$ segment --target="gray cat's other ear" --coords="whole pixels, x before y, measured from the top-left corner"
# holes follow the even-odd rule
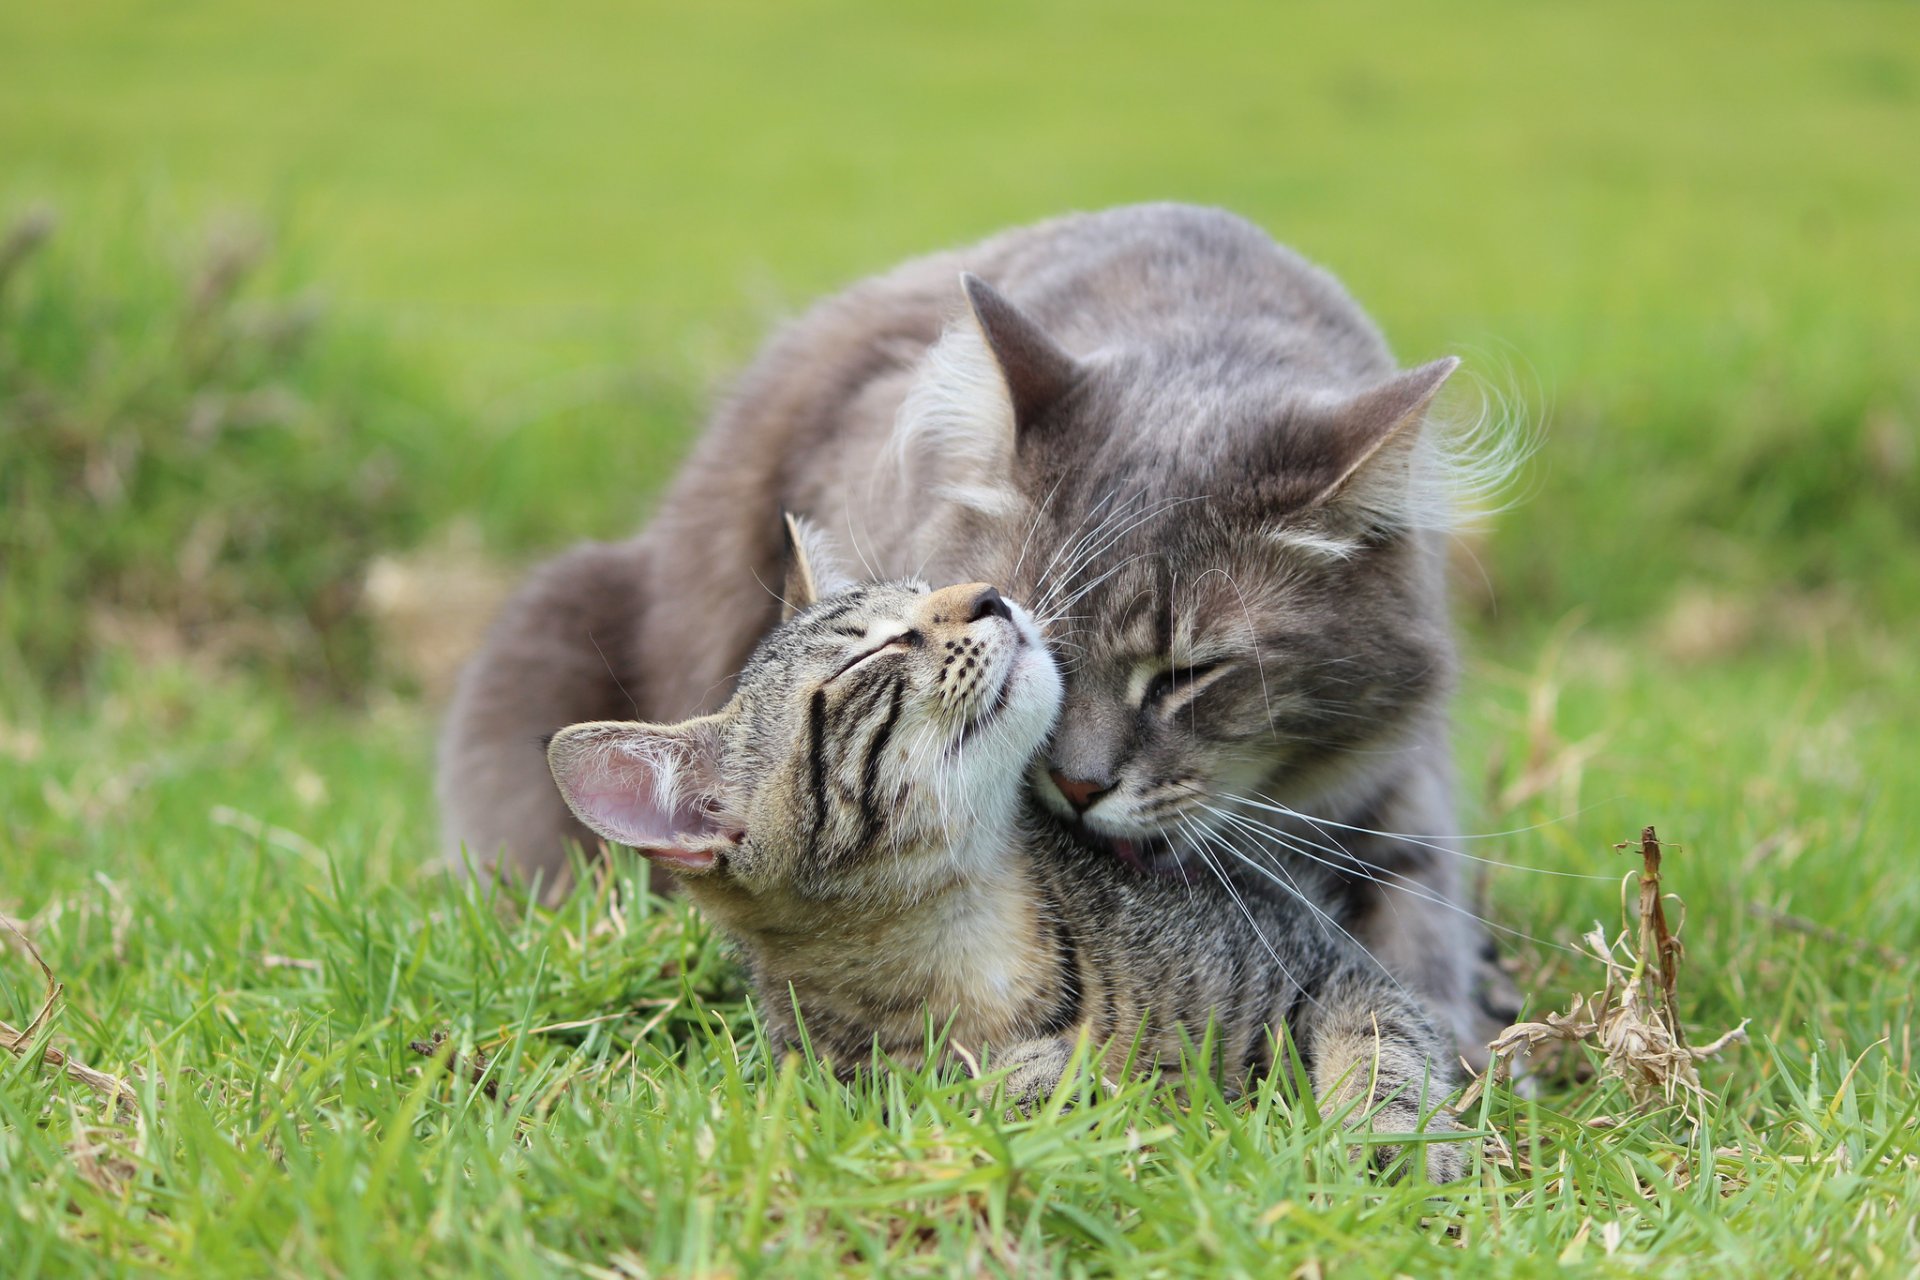
[[[1367,487],[1367,481],[1378,478],[1389,492],[1405,492],[1412,477],[1380,473],[1408,471],[1424,416],[1443,386],[1462,361],[1451,355],[1404,372],[1355,397],[1334,411],[1335,427],[1341,450],[1336,477],[1323,487],[1308,506],[1324,506]],[[1378,493],[1363,505],[1396,506],[1390,496]]]
[[[711,870],[723,850],[745,838],[744,824],[726,817],[720,803],[722,732],[725,712],[673,725],[606,721],[572,725],[555,734],[546,747],[550,770],[566,804],[584,825],[606,839],[633,847],[650,859],[669,863],[680,874],[698,874]]]
[[[783,513],[783,526],[786,538],[787,570],[782,596],[783,603],[782,622],[786,621],[824,597],[851,585],[851,578],[840,569],[823,532],[810,521],[790,513]]]
[[[1032,319],[988,283],[972,273],[962,273],[961,281],[970,309],[1001,372],[1014,415],[1016,429],[1026,427],[1041,416],[1076,384],[1083,371],[1078,361],[1063,349]]]

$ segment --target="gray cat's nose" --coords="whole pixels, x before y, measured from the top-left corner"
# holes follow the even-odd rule
[[[1057,769],[1048,771],[1050,779],[1077,813],[1083,813],[1109,791],[1112,787],[1096,781],[1069,778]]]
[[[972,600],[967,618],[970,623],[991,616],[996,616],[1008,621],[1013,621],[1009,605],[997,590],[991,586],[987,586]]]

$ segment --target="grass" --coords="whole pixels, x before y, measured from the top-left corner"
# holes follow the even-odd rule
[[[45,1040],[136,1084],[139,1116],[123,1119],[28,1056],[0,1055],[0,1253],[17,1276],[847,1274],[1905,1274],[1920,1241],[1920,1096],[1912,1056],[1919,810],[1910,632],[1920,617],[1918,168],[1898,162],[1920,122],[1920,21],[1899,6],[1307,7],[592,6],[556,16],[501,7],[253,9],[221,1],[183,9],[105,2],[0,9],[0,216],[50,200],[58,230],[0,289],[0,912],[21,921],[66,988]],[[1705,1068],[1705,1115],[1635,1114],[1609,1082],[1547,1078],[1530,1099],[1499,1089],[1467,1118],[1508,1153],[1440,1199],[1345,1171],[1335,1135],[1273,1097],[1176,1103],[1142,1085],[1016,1124],[937,1074],[852,1089],[765,1056],[736,972],[695,916],[642,901],[631,865],[549,907],[471,889],[431,866],[430,707],[386,677],[350,598],[368,557],[471,521],[499,559],[630,528],[713,394],[778,312],[902,255],[1058,209],[1169,195],[1232,204],[1341,273],[1411,359],[1453,348],[1547,424],[1529,498],[1476,547],[1495,605],[1467,594],[1472,659],[1459,710],[1464,784],[1491,902],[1540,1010],[1597,984],[1597,968],[1560,948],[1618,911],[1619,842],[1650,821],[1681,847],[1666,874],[1687,905],[1684,1011],[1706,1033],[1751,1016],[1752,1044]],[[194,292],[236,206],[259,216],[275,246],[216,310],[227,363],[191,360]],[[194,403],[270,387],[302,406],[283,427],[183,444]],[[57,420],[61,448],[146,461],[132,496],[106,503],[41,432]],[[498,1100],[407,1048],[437,1031],[487,1055]],[[158,647],[97,623],[103,609],[177,621],[195,605],[203,642]],[[43,991],[19,948],[0,951],[0,1021],[29,1024]],[[277,642],[212,661],[205,638],[263,618]],[[271,535],[182,550],[205,511]],[[330,640],[309,606],[332,583],[349,601]],[[290,347],[259,321],[292,314],[306,325]]]

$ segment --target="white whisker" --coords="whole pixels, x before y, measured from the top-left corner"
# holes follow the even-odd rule
[[[1064,470],[1035,510],[1015,564],[1010,574],[1010,578],[1017,580],[1033,538],[1052,501],[1055,494],[1066,477]]]
[[[1412,834],[1383,831],[1353,825],[1304,813],[1259,792],[1258,798],[1226,796],[1219,797],[1295,818],[1319,828],[1329,827],[1415,845],[1477,863],[1525,873],[1580,880],[1613,882],[1618,878],[1608,874],[1583,873],[1528,866],[1472,854]],[[1539,830],[1556,824],[1549,822],[1507,831],[1446,838],[1462,840],[1503,838]]]
[[[1281,863],[1268,868],[1214,832],[1215,847],[1232,856],[1243,865],[1266,878],[1305,907],[1320,929],[1323,936],[1333,940],[1329,927],[1355,948],[1405,997],[1415,999],[1394,974],[1362,943],[1307,893]]]
[[[1345,874],[1358,874],[1370,883],[1393,889],[1478,922],[1483,926],[1528,942],[1572,955],[1580,954],[1576,949],[1499,924],[1444,896],[1427,890],[1416,881],[1395,872],[1365,863],[1344,849],[1332,850],[1250,819],[1209,806],[1201,806],[1230,823],[1252,825],[1243,829],[1293,854]],[[1311,852],[1312,847],[1346,858],[1345,864]]]
[[[1306,986],[1298,980],[1267,938],[1265,933],[1223,870],[1215,863],[1205,849],[1197,845],[1193,847],[1252,927],[1256,938],[1285,978],[1310,1002],[1318,1005],[1318,1000]],[[1181,819],[1182,826],[1188,826],[1187,820]]]

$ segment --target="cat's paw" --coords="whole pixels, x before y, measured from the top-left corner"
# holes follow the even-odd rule
[[[1423,1125],[1419,1109],[1407,1103],[1391,1102],[1376,1111],[1367,1126],[1372,1132],[1386,1134],[1424,1133],[1429,1140],[1412,1146],[1424,1158],[1427,1181],[1437,1185],[1458,1181],[1468,1172],[1469,1156],[1464,1141],[1449,1138],[1457,1130],[1452,1117],[1442,1110],[1427,1116]],[[1407,1145],[1373,1145],[1364,1152],[1376,1172],[1399,1174],[1404,1171],[1401,1162]]]
[[[1028,1113],[1051,1098],[1066,1073],[1072,1054],[1072,1045],[1061,1038],[1022,1042],[1012,1045],[992,1058],[991,1065],[996,1074],[1004,1072],[1000,1082],[1006,1100],[1022,1111]]]

